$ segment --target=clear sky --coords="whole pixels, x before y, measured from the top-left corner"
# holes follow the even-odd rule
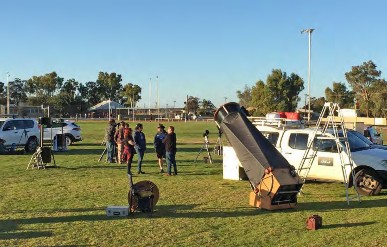
[[[143,90],[140,106],[154,106],[157,100],[156,94],[158,86],[161,107],[176,105],[182,107],[186,94],[210,100],[217,106],[227,101],[237,101],[236,91],[255,84],[259,79],[264,81],[273,68],[300,75],[305,80],[305,90],[300,94],[303,102],[307,87],[308,55],[308,35],[299,33],[302,29],[313,28],[312,41],[311,97],[324,96],[324,89],[334,81],[345,82],[344,73],[368,60],[373,60],[385,79],[387,71],[387,0],[368,1],[352,0],[297,1],[285,0],[133,0],[57,0],[1,0],[0,5],[0,81],[6,82],[6,73],[10,72],[10,81],[14,78],[28,79],[34,75],[41,75],[54,71],[66,80],[73,78],[82,83],[96,80],[99,71],[122,74],[124,86],[128,82],[140,85]]]

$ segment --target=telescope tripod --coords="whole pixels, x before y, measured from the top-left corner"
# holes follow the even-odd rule
[[[213,163],[210,151],[209,150],[209,142],[207,138],[206,137],[202,147],[198,153],[195,159],[195,163],[196,162],[199,156],[203,150],[206,150],[208,155],[208,159],[212,165],[212,163]]]

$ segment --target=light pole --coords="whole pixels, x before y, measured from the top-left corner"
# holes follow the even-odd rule
[[[149,78],[149,115],[151,115],[151,78]]]
[[[227,103],[227,99],[229,98],[225,97],[224,96],[225,102],[226,103]]]
[[[7,73],[7,114],[10,115],[10,96],[9,83],[9,79],[10,75],[8,71]]]
[[[310,96],[310,90],[311,72],[311,36],[312,32],[316,29],[305,29],[301,31],[301,34],[306,33],[304,32],[308,33],[309,40],[308,51],[308,123],[310,120],[310,109],[311,105]]]

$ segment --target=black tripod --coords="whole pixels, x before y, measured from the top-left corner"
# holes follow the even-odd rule
[[[202,147],[198,153],[195,159],[195,163],[196,162],[199,156],[204,149],[207,151],[208,156],[208,160],[209,160],[211,164],[213,163],[211,155],[209,150],[209,146],[208,135],[205,135],[204,138],[205,139]]]
[[[222,137],[222,133],[219,128],[219,131],[217,141],[214,147],[214,154],[221,155],[223,154],[223,146]]]

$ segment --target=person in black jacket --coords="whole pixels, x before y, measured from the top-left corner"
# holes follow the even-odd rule
[[[164,130],[164,126],[162,124],[158,124],[160,125],[157,128],[158,132],[156,134],[154,138],[154,146],[158,160],[158,164],[160,169],[160,173],[164,173],[163,166],[163,158],[165,158],[165,146],[163,142],[162,142],[165,137],[167,134],[168,133]]]
[[[135,128],[134,139],[135,144],[136,142],[135,149],[137,154],[138,160],[137,174],[142,174],[146,173],[142,171],[142,165],[144,154],[146,150],[146,140],[145,135],[143,132],[143,125],[139,123]]]
[[[175,157],[177,149],[176,146],[176,135],[174,132],[174,128],[173,126],[169,126],[168,130],[168,134],[166,136],[163,140],[163,142],[165,146],[166,153],[167,169],[167,173],[164,175],[169,176],[173,175],[171,173],[171,171],[173,165],[174,175],[177,175],[177,170]]]

